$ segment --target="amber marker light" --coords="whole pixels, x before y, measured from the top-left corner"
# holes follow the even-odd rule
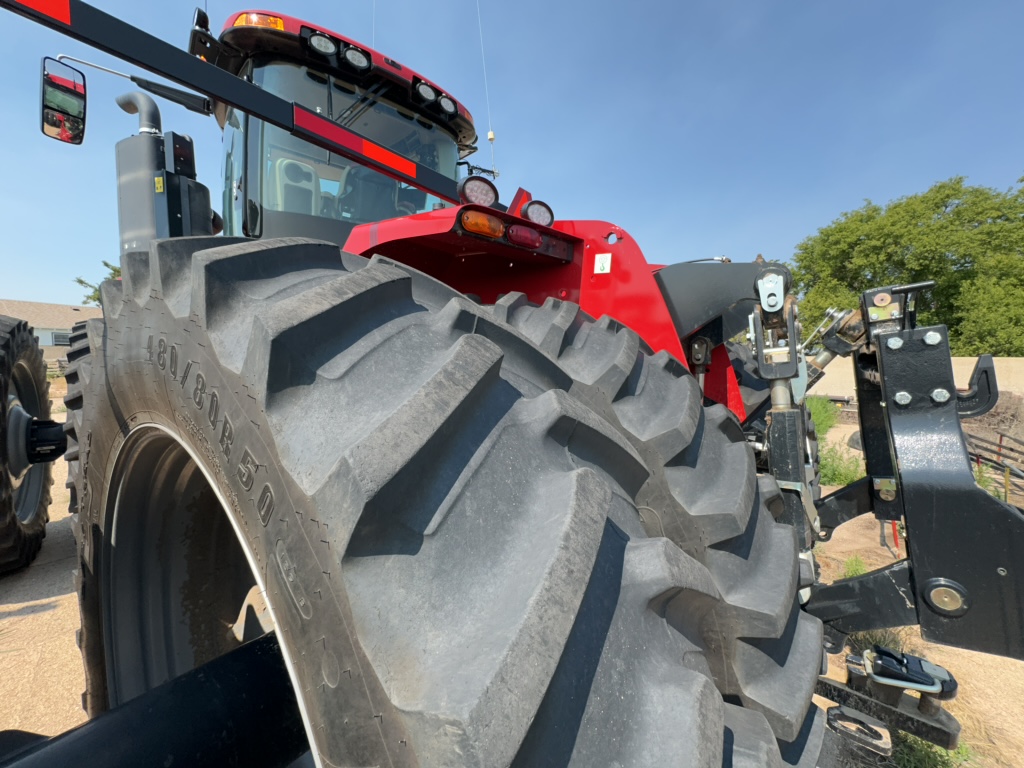
[[[233,25],[235,27],[239,27],[243,26],[267,28],[284,31],[285,27],[283,19],[272,15],[257,13],[242,13],[236,19]]]
[[[461,216],[462,227],[467,231],[493,238],[501,238],[505,231],[505,224],[499,218],[477,211],[464,211]]]

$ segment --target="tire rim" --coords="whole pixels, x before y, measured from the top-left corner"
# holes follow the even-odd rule
[[[22,362],[17,362],[11,373],[6,415],[8,464],[7,471],[13,493],[14,509],[19,520],[26,524],[37,512],[45,489],[46,469],[44,464],[30,465],[27,456],[27,435],[33,417],[42,417],[42,397],[37,389],[31,370]]]
[[[225,500],[192,450],[164,426],[147,424],[131,431],[117,452],[108,488],[105,516],[111,532],[104,540],[99,577],[104,588],[102,617],[109,707],[114,707],[227,652],[278,625],[270,607],[259,597],[266,587]],[[310,721],[301,698],[296,696],[308,740],[312,743]],[[297,676],[286,651],[285,662],[295,691]],[[287,639],[278,634],[282,649]]]

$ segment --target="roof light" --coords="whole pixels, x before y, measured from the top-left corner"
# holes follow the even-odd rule
[[[233,26],[238,27],[243,26],[269,28],[284,31],[285,27],[284,22],[280,17],[259,13],[241,13],[235,20]]]
[[[370,58],[365,52],[355,47],[347,47],[344,52],[343,57],[353,67],[360,70],[364,70],[370,68]]]
[[[452,115],[456,113],[457,107],[453,99],[446,95],[442,95],[438,100],[438,104],[445,113]]]
[[[461,222],[464,229],[471,232],[493,238],[499,238],[505,233],[505,224],[497,217],[478,211],[467,210],[462,213]]]
[[[554,223],[554,215],[552,209],[547,204],[537,200],[532,200],[524,205],[521,210],[522,217],[526,219],[542,226],[549,227]]]
[[[324,55],[330,56],[337,52],[337,44],[331,38],[321,34],[312,34],[309,39],[310,46],[316,51]]]
[[[457,189],[460,200],[464,203],[469,203],[491,207],[498,199],[498,192],[495,186],[485,178],[478,176],[469,176],[459,182]]]
[[[517,224],[508,227],[507,234],[509,241],[515,244],[534,249],[539,248],[543,243],[543,238],[538,232],[524,225]]]
[[[437,93],[433,87],[424,82],[418,82],[415,88],[417,94],[424,102],[433,102],[437,97]]]

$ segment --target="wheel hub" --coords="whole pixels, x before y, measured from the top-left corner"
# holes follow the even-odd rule
[[[31,414],[25,410],[17,396],[12,394],[8,396],[7,409],[7,448],[8,462],[7,471],[10,478],[12,487],[17,491],[30,468],[30,464],[28,456],[28,437],[33,418]]]

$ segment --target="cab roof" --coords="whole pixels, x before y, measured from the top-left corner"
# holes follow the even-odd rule
[[[437,84],[408,67],[355,40],[319,25],[279,13],[263,10],[244,10],[229,15],[218,41],[226,48],[214,63],[237,74],[246,57],[256,53],[277,53],[333,70],[355,82],[389,80],[401,86],[412,107],[422,110],[424,105],[415,103],[413,90],[418,83],[423,82],[430,86],[440,95],[447,95],[456,105],[457,111],[450,117],[438,109],[430,113],[430,117],[438,124],[446,126],[455,134],[463,156],[474,149],[477,138],[472,116],[466,107]],[[339,52],[349,47],[356,47],[369,57],[372,65],[361,73],[338,64],[337,57],[329,57],[314,51],[306,42],[312,33],[326,35],[338,43]]]

